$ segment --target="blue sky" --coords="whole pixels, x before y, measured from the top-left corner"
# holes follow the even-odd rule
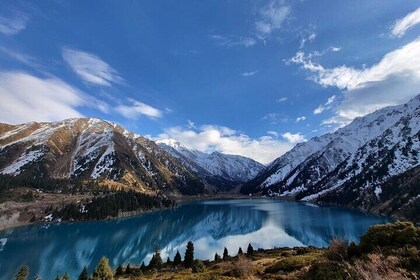
[[[382,107],[405,102],[420,92],[420,2],[408,0],[268,1],[246,0],[226,1],[13,1],[3,0],[0,16],[0,122],[19,123],[30,121],[54,121],[72,117],[97,117],[118,123],[130,130],[155,139],[174,138],[189,147],[209,152],[216,150],[227,153],[245,155],[264,163],[271,161],[298,143],[336,129],[352,120]]]

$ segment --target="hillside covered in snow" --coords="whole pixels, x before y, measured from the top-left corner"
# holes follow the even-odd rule
[[[210,154],[199,151],[198,150],[190,149],[173,139],[166,139],[164,140],[157,141],[159,147],[160,147],[168,152],[201,177],[209,181],[221,186],[226,190],[232,187],[246,182],[254,178],[258,173],[264,169],[264,165],[249,158],[237,155],[229,155],[218,152],[214,152]]]
[[[318,137],[297,145],[290,151],[275,160],[263,171],[243,186],[241,190],[244,194],[257,193],[273,196],[292,196],[299,200],[335,203],[354,206],[364,209],[376,208],[381,212],[388,211],[390,207],[383,207],[383,211],[379,210],[381,205],[387,203],[398,209],[407,204],[420,204],[420,183],[418,176],[418,168],[420,164],[420,94],[405,104],[384,108],[361,118],[357,118],[351,123],[335,132]],[[398,188],[400,184],[409,188],[398,195],[402,198],[398,201],[390,201],[389,192]],[[418,178],[416,182],[406,183],[414,178]]]

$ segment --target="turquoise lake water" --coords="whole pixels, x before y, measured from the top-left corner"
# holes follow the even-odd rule
[[[249,242],[255,249],[262,248],[303,246],[311,245],[324,248],[334,236],[358,242],[361,235],[365,233],[370,225],[389,222],[391,219],[364,213],[346,208],[325,206],[321,207],[305,203],[263,199],[219,200],[200,201],[185,203],[174,209],[161,211],[118,220],[68,223],[30,226],[14,229],[0,233],[0,280],[12,279],[19,267],[25,264],[29,265],[32,279],[37,274],[45,280],[54,279],[56,275],[68,272],[73,280],[77,278],[85,264],[91,273],[102,256],[109,256],[111,265],[115,268],[120,263],[140,264],[143,260],[147,264],[155,247],[159,246],[164,262],[168,256],[172,259],[178,248],[183,257],[187,241],[193,241],[195,249],[195,257],[202,259],[213,259],[215,252],[222,254],[225,246],[231,255],[236,255],[240,246],[245,252]]]

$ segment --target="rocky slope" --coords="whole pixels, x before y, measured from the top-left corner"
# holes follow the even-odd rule
[[[227,190],[237,185],[245,182],[254,178],[258,173],[264,169],[264,165],[249,158],[237,155],[231,155],[214,152],[209,154],[188,148],[175,140],[171,139],[167,139],[158,141],[157,142],[160,147],[171,154],[191,170],[196,173],[199,177],[204,178],[209,182],[217,185],[225,190]]]
[[[322,201],[350,205],[365,209],[370,209],[382,201],[384,194],[383,186],[387,186],[392,179],[407,172],[418,172],[417,168],[420,164],[420,95],[403,105],[387,107],[361,118],[357,118],[347,126],[336,131],[297,145],[290,151],[277,159],[253,179],[244,185],[241,190],[244,194],[253,193],[259,193],[278,196],[293,196],[300,200],[311,201]],[[414,205],[420,204],[419,189],[420,182],[417,175],[417,180],[407,192],[399,195],[406,196],[406,202]],[[398,209],[389,209],[390,205],[386,211],[394,212]],[[409,178],[398,183],[403,185]],[[404,202],[398,207],[404,207]]]
[[[176,194],[192,194],[207,193],[212,188],[171,155],[158,147],[156,143],[141,136],[134,134],[115,124],[94,118],[79,118],[50,123],[39,123],[35,122],[17,125],[0,124],[0,174],[17,177],[69,179],[80,180],[109,180],[144,191],[160,190]]]

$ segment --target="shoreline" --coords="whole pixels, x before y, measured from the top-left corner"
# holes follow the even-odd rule
[[[185,203],[197,201],[214,200],[246,199],[260,199],[275,200],[289,202],[291,201],[305,204],[310,203],[317,207],[341,207],[356,210],[368,214],[391,218],[395,221],[397,220],[401,220],[408,221],[402,217],[388,216],[365,210],[343,205],[329,204],[319,204],[315,202],[299,201],[293,200],[293,197],[269,197],[257,195],[251,196],[236,194],[223,193],[209,196],[179,196],[175,197],[167,196],[176,202],[176,205],[173,207],[149,209],[150,210],[140,210],[124,212],[119,213],[118,216],[101,219],[85,220],[78,220],[50,221],[34,220],[36,221],[25,220],[21,221],[17,220],[11,222],[4,224],[0,224],[0,234],[4,233],[8,231],[27,226],[46,225],[65,223],[82,222],[107,221],[129,218],[137,216],[176,208]],[[10,215],[19,217],[20,212],[15,212]],[[0,222],[5,221],[4,214],[0,218]],[[9,203],[13,202],[6,202],[0,203],[0,206]],[[27,209],[30,206],[26,206]]]

